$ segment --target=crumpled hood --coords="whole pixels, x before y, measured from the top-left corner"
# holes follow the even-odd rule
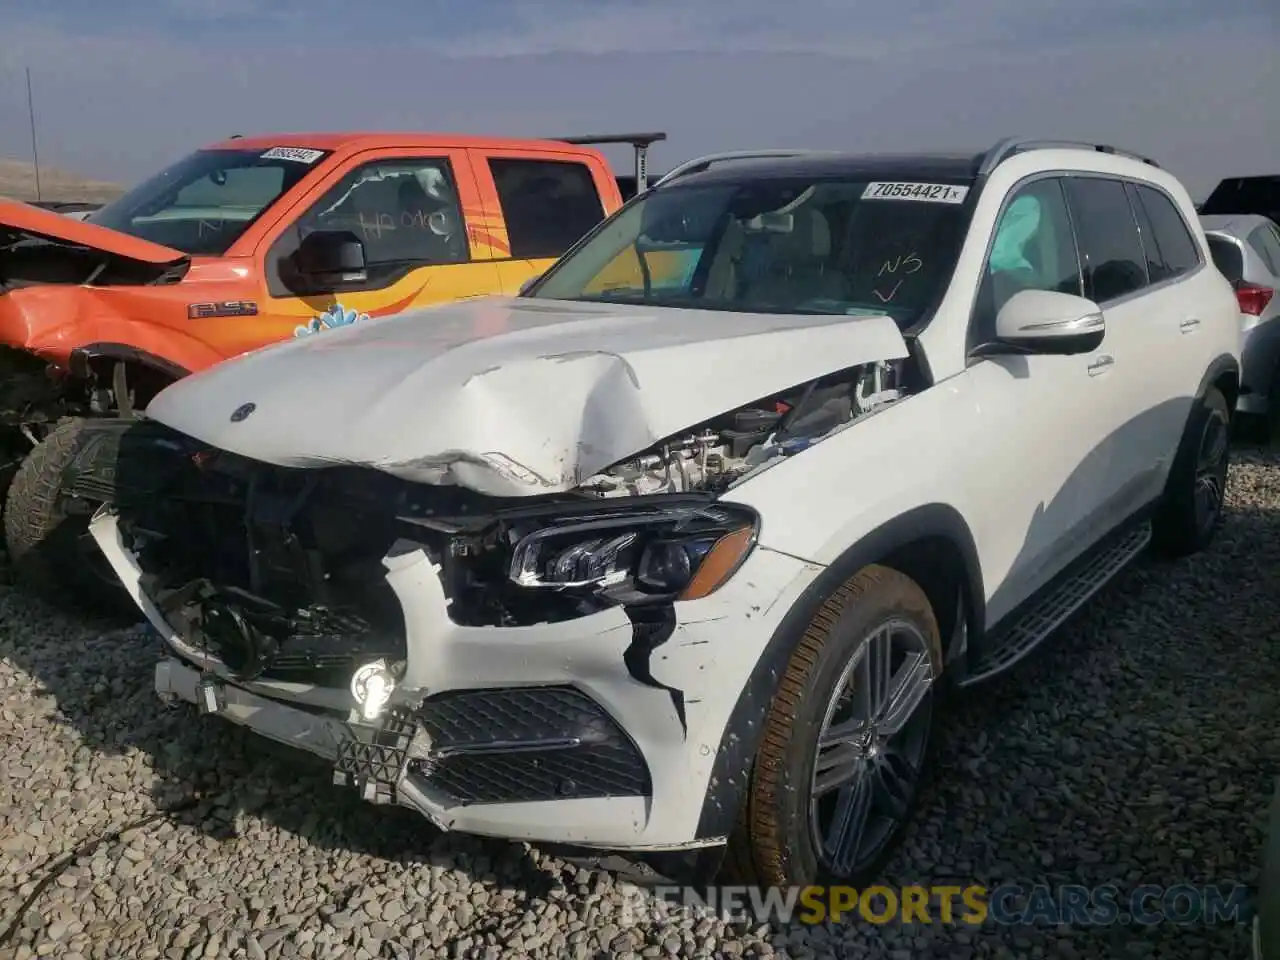
[[[189,260],[188,255],[177,250],[84,221],[81,215],[70,216],[23,203],[0,200],[0,233],[12,232],[20,236],[29,236],[71,246],[82,246],[135,262],[152,265],[176,265]]]
[[[151,401],[148,416],[207,444],[251,458],[287,467],[365,465],[417,483],[456,484],[499,497],[560,492],[673,434],[758,399],[856,364],[906,356],[906,344],[889,317],[767,315],[498,297],[447,304],[353,324],[249,353],[178,381]]]

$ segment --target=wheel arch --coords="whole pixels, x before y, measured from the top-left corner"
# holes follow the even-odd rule
[[[1197,388],[1196,399],[1203,398],[1210,387],[1215,387],[1225,396],[1230,413],[1234,415],[1240,391],[1240,364],[1236,357],[1225,353],[1217,356],[1210,362]]]
[[[121,362],[125,366],[127,381],[131,386],[136,384],[138,389],[137,402],[142,406],[161,389],[191,373],[188,369],[164,357],[131,345],[117,342],[98,342],[81,346],[71,351],[69,359],[69,372],[76,378],[111,383],[115,366]]]
[[[840,585],[872,563],[894,568],[917,581],[934,607],[946,656],[948,639],[957,624],[957,614],[964,616],[969,637],[979,631],[985,622],[985,593],[976,544],[966,521],[953,506],[933,502],[908,511],[874,529],[843,552],[804,591],[774,631],[739,696],[722,733],[697,828],[696,839],[704,840],[731,835],[737,822],[769,706],[788,661],[820,607]]]

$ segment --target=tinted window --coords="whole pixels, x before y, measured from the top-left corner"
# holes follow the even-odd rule
[[[1259,255],[1273,276],[1280,276],[1280,241],[1277,237],[1274,229],[1268,226],[1261,226],[1253,231],[1249,237],[1249,243]]]
[[[1210,253],[1214,263],[1222,274],[1233,284],[1239,283],[1243,277],[1243,255],[1236,243],[1219,236],[1208,234],[1207,239]]]
[[[325,151],[201,150],[184,158],[88,216],[87,221],[195,255],[222,255],[268,207],[305,177],[327,155]]]
[[[889,314],[905,328],[922,319],[950,278],[965,230],[968,209],[958,202],[913,200],[910,196],[864,197],[869,185],[865,180],[795,178],[780,180],[751,179],[705,185],[675,185],[648,192],[615,217],[585,245],[551,271],[530,293],[539,298],[599,301],[762,313]],[[953,199],[963,200],[964,188],[951,184]]]
[[[605,212],[590,169],[581,163],[494,158],[489,161],[506,225],[512,258],[537,259],[558,257],[601,221]]]
[[[315,231],[350,231],[363,241],[371,273],[378,267],[462,262],[468,259],[465,226],[451,169],[445,158],[382,159],[357,168],[335,185],[295,223],[298,240]]]
[[[1060,180],[1048,179],[1036,181],[1015,191],[1008,199],[995,229],[978,297],[975,334],[981,343],[994,336],[994,323],[997,312],[1012,295],[1023,290],[1042,290],[1081,295],[1081,276],[1070,222]]]
[[[1154,283],[1173,275],[1171,270],[1167,267],[1158,242],[1155,228],[1137,193],[1137,186],[1131,183],[1126,183],[1125,188],[1137,221],[1146,262],[1149,279]]]
[[[1096,302],[1102,303],[1141,289],[1148,279],[1143,250],[1136,223],[1123,184],[1119,181],[1088,177],[1071,177],[1064,182],[1074,224],[1084,275],[1085,295]]]
[[[1134,190],[1139,200],[1140,209],[1145,212],[1154,233],[1154,238],[1162,256],[1164,270],[1161,274],[1151,273],[1152,282],[1181,275],[1195,269],[1200,262],[1197,244],[1188,227],[1173,201],[1160,191],[1141,185],[1135,185]]]

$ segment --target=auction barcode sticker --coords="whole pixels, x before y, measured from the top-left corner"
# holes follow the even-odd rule
[[[279,159],[290,160],[307,164],[313,163],[324,155],[324,151],[312,149],[292,147],[277,147],[266,151],[260,158],[266,160]]]
[[[910,182],[873,182],[868,184],[862,195],[862,199],[888,199],[957,204],[962,203],[967,195],[970,187],[964,186]]]

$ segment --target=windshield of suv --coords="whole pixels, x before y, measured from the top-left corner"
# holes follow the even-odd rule
[[[200,150],[175,163],[89,216],[86,221],[194,255],[222,256],[266,209],[311,172],[328,152],[313,150]]]
[[[964,234],[965,184],[900,185],[825,179],[786,179],[664,187],[651,192],[618,213],[583,244],[554,267],[526,295],[536,298],[626,303],[762,313],[889,314],[905,329],[921,318],[950,277]]]

